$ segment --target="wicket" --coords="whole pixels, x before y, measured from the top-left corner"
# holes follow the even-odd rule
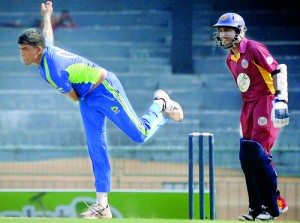
[[[215,214],[214,191],[214,154],[213,150],[214,144],[214,139],[213,134],[209,133],[190,133],[189,136],[189,189],[188,187],[189,193],[189,219],[194,219],[194,157],[193,153],[194,147],[194,137],[199,137],[199,203],[200,219],[204,221],[204,209],[205,211],[204,204],[204,140],[203,142],[204,137],[208,137],[209,151],[209,184],[210,206],[210,220],[215,220]]]

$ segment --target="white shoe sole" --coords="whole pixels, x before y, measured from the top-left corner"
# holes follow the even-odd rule
[[[288,211],[288,207],[284,207],[286,208],[280,210],[280,214],[282,214]]]
[[[157,90],[154,94],[154,100],[159,99],[160,99],[164,100],[165,104],[165,107],[164,112],[171,118],[175,121],[178,122],[182,122],[184,117],[182,108],[178,102],[172,100],[166,92],[162,90]],[[171,106],[171,110],[170,108],[167,108]],[[171,104],[173,105],[170,105]]]

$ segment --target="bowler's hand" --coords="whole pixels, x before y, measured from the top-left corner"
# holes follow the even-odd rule
[[[53,12],[52,2],[50,1],[45,2],[47,3],[42,3],[41,6],[41,13],[43,17],[47,16],[50,17],[51,17],[51,16]]]

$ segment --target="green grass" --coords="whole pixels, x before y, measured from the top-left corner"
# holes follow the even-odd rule
[[[5,217],[7,218],[0,217],[0,222],[3,223],[84,223],[94,221],[99,221],[102,223],[116,223],[114,222],[123,223],[190,223],[192,222],[211,223],[212,221],[207,220],[201,221],[198,219],[193,220],[171,219],[100,219],[94,220],[75,218],[28,218],[14,217],[16,218],[9,217]],[[214,220],[213,222],[220,223],[240,223],[240,221],[232,221],[218,220]],[[291,222],[291,221],[288,223],[298,223],[296,222]],[[278,223],[281,221],[276,221],[276,223]],[[286,220],[285,223],[287,222]]]

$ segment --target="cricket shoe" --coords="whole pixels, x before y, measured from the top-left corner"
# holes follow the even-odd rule
[[[269,212],[263,211],[262,213],[258,215],[255,219],[255,221],[263,221],[272,222],[276,219],[268,213]]]
[[[108,205],[105,207],[102,206],[98,203],[100,202],[97,202],[89,206],[86,204],[88,207],[88,209],[84,212],[80,214],[80,218],[89,219],[110,219],[112,218],[112,214],[109,205]]]
[[[157,100],[161,100],[164,102],[163,105],[162,111],[166,113],[169,117],[178,122],[180,122],[182,121],[184,116],[182,108],[178,102],[171,100],[169,96],[165,91],[161,90],[157,90],[154,94],[154,101]]]
[[[284,198],[279,195],[281,194],[278,194],[277,198],[277,202],[280,213],[281,214],[285,213],[288,209],[288,207]]]
[[[251,214],[251,213],[247,214],[243,214],[238,217],[238,220],[241,221],[254,221],[254,219],[252,215]]]

